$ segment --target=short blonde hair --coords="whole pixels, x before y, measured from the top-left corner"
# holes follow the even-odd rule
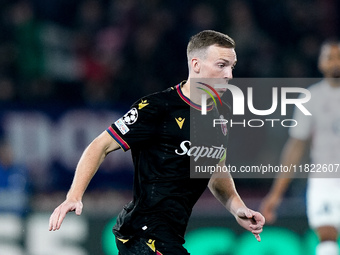
[[[235,43],[233,39],[227,35],[216,31],[210,30],[204,30],[195,35],[191,37],[189,42],[187,46],[187,57],[189,62],[193,57],[193,54],[200,54],[203,58],[205,55],[205,51],[209,46],[214,45],[227,48],[235,48]]]

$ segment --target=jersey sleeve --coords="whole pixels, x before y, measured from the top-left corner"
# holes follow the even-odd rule
[[[313,89],[309,89],[311,92],[312,97],[310,101],[305,104],[305,107],[311,112],[312,116],[310,115],[305,115],[301,110],[296,107],[295,107],[294,111],[293,118],[297,123],[297,125],[293,127],[290,127],[289,131],[289,135],[294,138],[301,140],[305,140],[309,139],[312,134],[313,130],[313,112],[315,112],[313,108],[314,104],[313,103],[313,97],[316,93],[313,93]]]
[[[161,107],[157,101],[156,97],[150,96],[141,99],[132,105],[129,111],[109,126],[106,131],[110,134],[112,138],[116,141],[123,151],[126,151],[135,146],[142,146],[147,144],[156,132],[156,122],[159,117],[159,114]]]

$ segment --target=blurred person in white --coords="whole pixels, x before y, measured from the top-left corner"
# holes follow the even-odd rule
[[[27,214],[29,210],[28,177],[28,172],[26,167],[19,164],[14,160],[12,148],[9,142],[5,139],[0,137],[0,213],[11,213],[15,214],[19,216],[23,216]]]
[[[297,109],[294,113],[294,119],[298,121],[298,125],[289,131],[290,136],[282,152],[281,161],[283,165],[298,165],[301,161],[306,149],[310,147],[310,155],[311,163],[325,165],[327,166],[327,171],[320,176],[318,173],[309,173],[307,185],[307,216],[310,227],[315,230],[319,238],[319,243],[316,249],[316,255],[339,255],[339,248],[337,242],[340,225],[340,177],[339,179],[340,170],[338,166],[340,162],[340,42],[336,41],[327,41],[321,47],[318,64],[319,69],[325,78],[310,87],[311,99],[306,105],[307,109],[311,112],[312,116],[305,116]],[[272,223],[276,220],[276,211],[280,204],[283,196],[289,185],[293,177],[293,173],[285,173],[276,178],[269,192],[263,201],[260,210],[265,217],[267,222]]]

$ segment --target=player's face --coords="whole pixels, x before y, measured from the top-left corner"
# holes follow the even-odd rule
[[[209,78],[220,79],[227,83],[231,79],[233,78],[233,70],[236,64],[237,60],[235,50],[232,48],[227,48],[221,47],[214,45],[207,47],[206,55],[204,59],[200,59],[200,77],[205,78]],[[225,89],[216,89],[221,94],[227,90]]]
[[[320,70],[324,75],[327,78],[340,78],[340,46],[335,44],[333,45],[329,45],[325,47],[322,51],[320,56],[320,60],[319,64]]]

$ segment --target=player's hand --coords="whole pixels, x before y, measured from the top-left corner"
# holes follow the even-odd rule
[[[257,212],[254,211],[247,208],[242,208],[238,209],[235,216],[238,223],[244,228],[252,233],[259,242],[261,241],[260,233],[263,231],[263,227],[265,223],[265,219],[263,215],[261,213]]]
[[[73,211],[79,216],[82,212],[83,205],[81,201],[66,199],[65,201],[56,208],[50,217],[49,224],[49,231],[53,230],[54,231],[60,229],[62,223],[67,213]]]
[[[281,202],[281,198],[270,194],[268,194],[263,200],[260,206],[260,211],[264,216],[266,219],[267,223],[271,224],[274,223],[277,217],[277,209]]]

